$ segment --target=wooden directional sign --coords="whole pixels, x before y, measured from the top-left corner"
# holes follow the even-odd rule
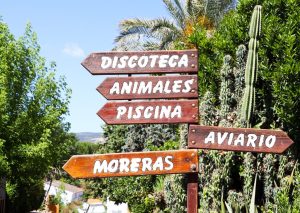
[[[259,129],[245,128],[225,128],[221,127],[207,126],[191,125],[189,130],[188,139],[188,148],[208,149],[212,149],[234,151],[250,152],[271,153],[280,153],[284,152],[287,148],[293,144],[293,142],[286,133],[280,130]]]
[[[69,160],[62,168],[74,178],[116,177],[121,176],[129,176],[150,175],[163,174],[186,173],[194,173],[198,171],[198,161],[197,150],[178,150],[174,151],[166,151],[121,153],[90,155],[78,155],[72,156]]]
[[[198,54],[197,50],[183,50],[181,51],[156,51],[134,52],[104,52],[92,53],[81,63],[90,73],[94,75],[111,74],[125,74],[160,73],[198,73]]]
[[[163,123],[198,123],[198,100],[170,100],[168,101],[154,101],[122,102],[109,102],[104,105],[102,109],[99,110],[97,114],[108,124],[124,124]]]
[[[183,76],[161,76],[139,77],[114,77],[106,78],[100,85],[97,89],[105,98],[109,100],[144,99],[154,99],[163,98],[167,99],[172,98],[198,98],[198,89],[197,76],[181,75]]]

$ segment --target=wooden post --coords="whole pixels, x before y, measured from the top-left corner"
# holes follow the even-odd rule
[[[198,173],[190,173],[192,174],[188,174],[187,195],[187,213],[197,213],[198,211]]]

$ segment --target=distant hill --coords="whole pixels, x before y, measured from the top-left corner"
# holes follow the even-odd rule
[[[79,141],[84,142],[100,143],[104,143],[105,141],[103,137],[102,133],[89,132],[78,132],[80,133],[75,133],[75,134]]]

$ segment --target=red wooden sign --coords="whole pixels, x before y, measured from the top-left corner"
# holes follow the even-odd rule
[[[198,98],[198,91],[197,76],[181,75],[183,76],[161,76],[139,77],[114,77],[106,78],[100,85],[97,89],[106,99],[111,100],[138,99],[143,99],[174,98]]]
[[[99,110],[97,114],[108,124],[125,124],[160,123],[198,123],[198,100],[170,100],[168,101],[149,101],[127,102],[109,102],[105,104],[101,110]]]
[[[293,144],[293,142],[286,133],[280,130],[259,129],[247,128],[229,128],[209,126],[190,125],[188,137],[188,148],[208,149],[212,149],[234,151],[256,152],[265,153],[280,153],[284,152],[287,148]]]
[[[163,73],[198,73],[198,54],[197,50],[183,50],[181,51],[156,51],[134,52],[104,52],[92,53],[81,63],[90,73],[94,75],[111,74],[122,74]]]
[[[78,155],[72,156],[69,160],[62,168],[74,178],[94,178],[126,176],[152,175],[161,174],[190,173],[198,172],[198,159],[197,150],[178,150],[174,151],[157,151],[153,152],[119,153],[108,154],[90,155]]]

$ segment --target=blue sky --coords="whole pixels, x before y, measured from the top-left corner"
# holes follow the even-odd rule
[[[69,86],[72,90],[72,98],[69,106],[70,114],[66,119],[71,125],[71,132],[97,132],[102,131],[103,122],[95,113],[105,104],[106,100],[96,91],[96,87],[101,83],[106,76],[93,76],[80,65],[83,59],[91,52],[106,51],[110,51],[113,47],[113,40],[118,34],[118,25],[121,20],[131,18],[143,18],[148,19],[167,16],[165,7],[162,0],[130,0],[126,1],[116,0],[108,0],[64,1],[59,0],[45,1],[32,0],[22,1],[10,1],[0,0],[0,16],[2,16],[3,21],[7,23],[12,33],[17,37],[23,34],[27,22],[31,23],[33,30],[37,33],[42,55],[46,58],[48,62],[53,61],[57,62],[57,67],[58,75],[64,75]]]

